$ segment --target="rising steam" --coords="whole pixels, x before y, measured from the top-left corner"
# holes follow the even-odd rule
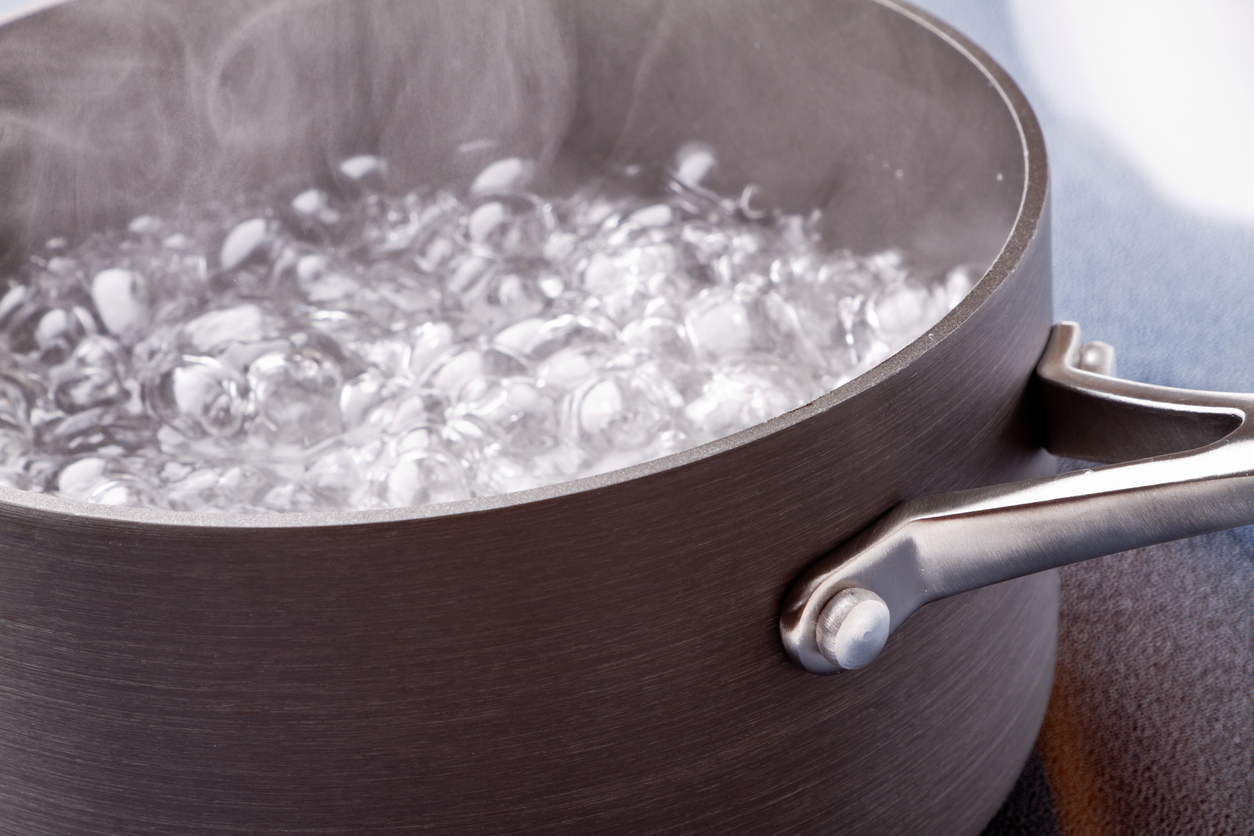
[[[336,161],[353,154],[380,154],[390,160],[396,187],[454,181],[502,155],[550,161],[562,140],[574,110],[574,60],[559,15],[545,2],[358,0],[79,0],[7,26],[0,34],[0,225],[8,255],[55,234],[72,236],[182,201],[225,198],[277,182],[328,179]]]
[[[1018,212],[1025,164],[1017,127],[985,78],[965,57],[898,13],[872,2],[820,0],[455,0],[76,0],[0,29],[0,252],[11,257],[55,234],[71,237],[179,203],[247,194],[288,183],[332,182],[335,162],[356,154],[387,157],[392,187],[403,191],[421,184],[466,186],[485,165],[508,156],[534,160],[556,186],[604,169],[606,162],[664,166],[686,142],[704,142],[718,150],[710,187],[733,195],[752,182],[763,204],[795,213],[822,206],[831,243],[864,252],[902,245],[943,271],[957,262],[991,262]]]

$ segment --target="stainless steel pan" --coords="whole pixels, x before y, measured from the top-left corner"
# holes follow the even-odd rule
[[[225,2],[80,0],[19,19],[0,29],[0,186],[9,254],[55,230],[75,233],[186,199],[225,195],[291,177],[320,177],[346,152],[383,152],[405,180],[463,184],[484,161],[457,154],[459,144],[486,138],[544,163],[550,189],[565,188],[609,166],[660,161],[694,138],[720,148],[720,189],[756,183],[776,206],[825,208],[834,241],[859,249],[902,244],[925,270],[965,261],[992,265],[968,298],[939,325],[877,368],[806,407],[724,440],[649,464],[551,488],[416,510],[269,517],[213,516],[108,508],[0,489],[0,831],[15,834],[188,833],[977,833],[997,809],[1025,760],[1047,705],[1055,652],[1058,583],[1053,572],[1014,577],[1126,546],[1249,521],[1242,435],[1187,457],[1051,481],[1052,451],[1095,458],[1155,455],[1210,441],[1243,422],[1246,401],[1133,387],[1076,367],[1079,342],[1068,328],[1051,337],[1047,164],[1038,126],[1020,92],[976,47],[924,15],[896,2],[578,3]],[[883,646],[875,663],[835,678],[811,675],[866,662]]]

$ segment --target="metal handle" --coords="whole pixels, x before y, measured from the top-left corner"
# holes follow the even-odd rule
[[[1053,454],[1097,462],[1138,461],[904,502],[852,540],[820,559],[799,577],[784,600],[779,629],[788,655],[806,670],[823,675],[864,666],[876,656],[891,633],[923,604],[961,592],[1119,551],[1254,523],[1254,428],[1246,418],[1254,412],[1254,395],[1199,392],[1128,382],[1099,373],[1104,364],[1109,372],[1110,348],[1099,344],[1082,345],[1076,323],[1057,324],[1037,369],[1045,406],[1046,448]]]

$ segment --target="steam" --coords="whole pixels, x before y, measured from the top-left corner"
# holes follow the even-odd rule
[[[552,161],[567,130],[574,108],[574,60],[559,15],[543,0],[428,1],[376,0],[78,0],[9,25],[0,31],[0,241],[8,257],[53,235],[79,236],[90,230],[187,201],[225,198],[286,182],[332,181],[335,162],[355,154],[377,154],[390,160],[394,187],[460,182],[499,156]]]
[[[387,158],[390,186],[401,192],[422,184],[469,186],[476,173],[498,159],[534,160],[537,187],[566,185],[613,165],[666,165],[687,142],[715,147],[719,163],[706,186],[731,195],[755,184],[760,205],[792,212],[821,207],[832,244],[866,252],[902,245],[946,269],[956,263],[991,261],[1019,210],[1024,158],[1017,129],[984,77],[957,52],[889,8],[866,2],[778,3],[756,0],[77,0],[0,28],[0,253],[12,257],[54,235],[70,237],[179,204],[336,181],[336,162],[360,154]]]

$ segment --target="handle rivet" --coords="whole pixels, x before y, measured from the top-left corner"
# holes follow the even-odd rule
[[[884,647],[890,631],[890,614],[886,604],[876,593],[860,588],[848,588],[837,593],[825,606],[816,623],[816,639],[820,652],[828,661],[844,670],[854,670],[869,664]]]

